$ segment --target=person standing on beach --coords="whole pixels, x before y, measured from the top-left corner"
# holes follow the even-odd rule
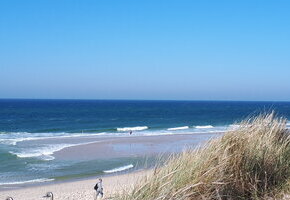
[[[96,200],[100,194],[102,199],[103,197],[103,192],[102,179],[100,178],[98,182],[96,184],[94,188],[96,191]]]

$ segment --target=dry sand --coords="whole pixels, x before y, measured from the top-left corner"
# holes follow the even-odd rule
[[[47,199],[42,197],[48,192],[53,192],[54,196],[54,200],[94,200],[95,192],[93,188],[97,180],[98,179],[87,179],[89,180],[84,180],[53,184],[47,185],[37,186],[20,189],[10,190],[4,191],[0,191],[0,200],[4,200],[9,196],[13,197],[14,200],[36,200]],[[118,175],[113,176],[103,177],[104,197],[103,199],[111,199],[110,197],[117,192],[121,192],[125,189],[129,189],[135,184],[143,177],[153,172],[148,170],[146,171],[141,171]]]

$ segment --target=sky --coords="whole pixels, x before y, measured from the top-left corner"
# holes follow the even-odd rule
[[[134,99],[171,100],[215,100],[290,101],[290,1],[286,0],[183,0],[125,0],[119,1],[113,0],[0,0],[0,98],[88,99]]]

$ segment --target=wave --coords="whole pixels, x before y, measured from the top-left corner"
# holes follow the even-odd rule
[[[235,130],[241,128],[241,125],[237,124],[233,124],[228,126],[230,127],[227,129],[231,130]]]
[[[125,132],[126,131],[140,131],[148,129],[148,127],[146,126],[138,126],[134,127],[131,127],[117,128],[117,131]]]
[[[82,137],[99,136],[107,134],[105,133],[73,133],[75,134],[69,133],[57,133],[59,134],[54,133],[54,135],[50,135],[47,133],[37,133],[37,134],[25,132],[17,132],[13,133],[10,134],[14,134],[12,136],[16,137],[20,135],[21,137],[19,138],[0,138],[0,143],[8,145],[17,145],[17,143],[27,141],[39,140],[52,139],[65,138]],[[24,136],[26,136],[27,137],[22,137]]]
[[[139,132],[133,135],[136,136],[148,136],[161,135],[176,134],[182,133],[182,134],[201,133],[223,132],[229,129],[233,129],[236,125],[218,126],[215,127],[211,125],[207,125],[205,126],[195,126],[193,127],[189,126],[185,126],[169,128],[160,129],[156,128],[150,128],[147,126],[125,127],[122,128],[112,129],[111,128],[112,132],[86,133],[88,132],[80,133],[68,133],[64,132],[56,133],[40,133],[18,132],[8,132],[5,134],[0,135],[0,144],[17,146],[19,142],[45,140],[54,139],[86,137],[95,137],[99,136],[110,137],[119,137],[128,136],[128,134],[124,134],[125,132],[134,131]],[[186,132],[185,129],[189,129]],[[167,132],[171,130],[173,132]]]
[[[207,129],[214,128],[214,126],[210,125],[207,125],[203,126],[195,126],[195,128],[200,129]]]
[[[54,153],[69,147],[84,145],[94,143],[96,142],[89,142],[89,143],[71,144],[56,144],[48,145],[44,147],[35,148],[31,149],[27,149],[21,152],[8,151],[12,154],[15,155],[20,158],[29,158],[36,157],[46,161],[53,160],[56,158],[52,156]]]
[[[134,165],[132,164],[124,166],[117,168],[112,169],[110,170],[106,170],[102,172],[106,173],[113,173],[122,171],[127,170],[134,167]]]
[[[184,126],[180,127],[170,128],[166,129],[169,131],[182,130],[187,129],[190,127],[188,126]]]
[[[0,182],[0,185],[17,185],[21,184],[36,183],[45,182],[54,181],[54,179],[49,179],[43,178],[41,179],[36,179],[25,181],[9,182]]]
[[[28,137],[26,138],[19,138],[9,139],[11,138],[7,139],[0,139],[0,143],[4,144],[13,145],[15,146],[18,142],[29,141],[34,140],[47,139],[47,137],[40,138],[36,137]]]

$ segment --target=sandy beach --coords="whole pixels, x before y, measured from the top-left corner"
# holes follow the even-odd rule
[[[104,181],[105,198],[109,198],[113,194],[131,186],[140,180],[141,176],[150,172],[150,168],[154,166],[154,162],[149,164],[147,159],[153,156],[158,157],[162,155],[180,152],[187,146],[194,146],[201,143],[207,139],[220,134],[209,134],[206,138],[204,134],[185,134],[183,135],[176,135],[125,137],[69,138],[40,140],[23,142],[22,145],[26,143],[32,144],[41,142],[52,143],[72,143],[78,140],[84,140],[80,142],[91,142],[88,144],[69,147],[56,152],[52,155],[56,159],[44,163],[44,174],[56,162],[84,161],[85,165],[75,168],[79,171],[71,172],[65,169],[67,173],[72,173],[74,176],[57,179],[53,177],[52,181],[40,183],[32,183],[4,185],[0,188],[0,199],[6,199],[9,195],[15,199],[30,200],[41,199],[49,191],[53,192],[55,199],[87,199],[93,199],[94,193],[93,189],[98,177],[102,177]],[[138,164],[132,162],[122,163],[124,159],[139,159]],[[115,167],[110,165],[110,160],[116,160],[121,163]],[[105,170],[101,172],[97,171],[98,167],[105,164]],[[77,174],[83,171],[92,171],[93,173],[83,174]],[[93,162],[98,159],[97,163]],[[121,168],[125,166],[126,168]]]
[[[89,178],[91,179],[59,183],[46,185],[27,187],[28,188],[0,191],[0,199],[6,199],[8,196],[13,197],[14,200],[29,200],[46,199],[42,197],[48,192],[53,192],[55,200],[93,200],[95,196],[95,192],[93,188],[97,180],[96,178]],[[131,187],[139,181],[144,176],[149,175],[152,171],[148,170],[144,170],[125,174],[121,174],[112,176],[102,177],[103,181],[104,193],[104,199],[109,199],[117,192],[122,192],[123,189],[127,189]]]
[[[94,138],[83,138],[83,142],[93,142],[88,144],[69,147],[56,152],[52,155],[58,160],[78,159],[88,160],[106,158],[138,157],[155,155],[167,153],[176,153],[181,151],[188,146],[195,146],[211,138],[219,135],[219,133],[213,133],[209,134],[189,134],[169,135],[147,136],[116,137],[112,137],[108,138],[104,137]],[[73,141],[70,137],[69,139],[62,139],[67,140]],[[80,140],[79,138],[73,140]],[[59,141],[61,139],[56,139]]]
[[[83,141],[81,142],[92,142],[92,143],[65,148],[52,154],[54,155],[56,161],[79,160],[91,160],[100,159],[104,161],[107,159],[121,159],[128,157],[145,159],[154,155],[160,155],[166,153],[176,153],[181,151],[188,146],[194,146],[201,143],[207,139],[209,139],[202,134],[186,134],[182,135],[145,136],[133,137],[114,137],[82,138]],[[93,188],[98,178],[98,175],[90,175],[90,177],[81,179],[67,179],[66,181],[58,180],[52,182],[29,184],[11,185],[3,186],[0,191],[0,199],[5,199],[9,196],[13,197],[14,200],[29,200],[44,199],[43,196],[48,192],[53,192],[54,196],[54,199],[69,200],[85,200],[94,199],[95,192]],[[143,175],[149,174],[152,170],[147,168],[135,166],[131,169],[115,173],[104,173],[99,175],[99,176],[103,178],[104,194],[105,199],[109,199],[113,194],[129,188],[139,181]],[[59,142],[74,142],[74,140],[80,140],[81,138],[65,138],[61,139],[52,139],[43,141],[44,142],[54,143]],[[93,168],[98,166],[96,165],[90,166],[86,165],[86,168],[90,167]],[[211,137],[219,135],[211,134],[207,137]],[[41,141],[27,141],[30,143]],[[107,166],[111,169],[115,168]]]

